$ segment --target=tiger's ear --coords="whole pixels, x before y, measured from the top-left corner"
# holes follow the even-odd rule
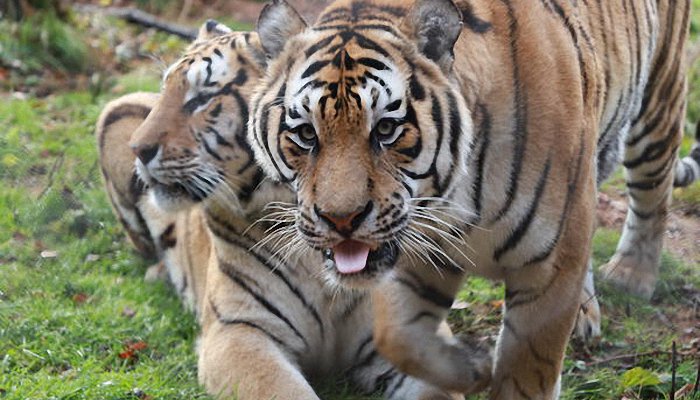
[[[306,29],[307,24],[295,9],[284,0],[275,0],[267,4],[262,10],[257,23],[257,29],[263,49],[268,57],[273,58],[280,54],[288,39]]]
[[[212,39],[216,37],[224,35],[233,32],[230,28],[219,22],[213,19],[209,19],[204,23],[200,27],[195,41],[204,41]]]
[[[412,8],[402,22],[401,29],[408,37],[414,39],[420,52],[438,64],[446,74],[450,71],[454,58],[453,48],[461,32],[463,23],[461,12],[451,0],[417,0]]]

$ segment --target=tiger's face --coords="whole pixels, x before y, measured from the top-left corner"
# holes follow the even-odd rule
[[[355,8],[352,2],[341,2],[321,15],[318,26],[308,29],[291,7],[280,1],[267,7],[261,16],[258,29],[265,51],[275,56],[252,104],[252,117],[250,121],[250,141],[268,174],[292,184],[297,191],[298,205],[296,224],[299,232],[310,246],[325,253],[327,271],[341,283],[352,286],[366,286],[392,267],[401,252],[421,252],[436,243],[425,234],[434,222],[425,212],[430,203],[448,196],[460,174],[464,174],[466,154],[471,140],[471,121],[462,96],[449,76],[452,46],[460,30],[459,12],[450,1],[425,2],[414,10],[392,8],[366,2]],[[302,32],[286,41],[275,35],[282,20],[288,28]],[[453,37],[438,37],[429,44],[421,34],[427,26],[442,36],[447,28]],[[426,19],[426,12],[437,15],[440,26],[431,18]],[[400,26],[390,21],[405,17]],[[342,21],[360,21],[348,24]]]
[[[199,36],[183,57],[165,72],[160,99],[145,121],[133,135],[130,144],[137,157],[136,166],[140,178],[151,188],[150,192],[156,203],[165,210],[178,210],[203,200],[215,193],[226,195],[236,201],[251,194],[262,177],[262,173],[255,164],[252,151],[245,140],[248,114],[247,102],[252,93],[252,88],[261,75],[260,59],[262,55],[256,34],[230,32],[228,28],[209,20],[200,30]]]

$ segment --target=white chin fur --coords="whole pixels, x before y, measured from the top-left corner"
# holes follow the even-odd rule
[[[155,188],[150,188],[148,199],[151,204],[165,212],[168,212],[172,213],[186,210],[192,207],[195,203],[191,200],[185,197],[176,196],[169,196],[166,194]]]

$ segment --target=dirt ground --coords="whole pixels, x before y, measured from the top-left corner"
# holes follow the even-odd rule
[[[664,239],[664,246],[672,254],[686,263],[700,265],[700,208],[682,204],[674,203],[671,206],[671,212],[668,218],[666,233]],[[602,227],[621,230],[627,210],[627,200],[623,193],[610,191],[606,193],[600,193],[598,197],[598,225]]]

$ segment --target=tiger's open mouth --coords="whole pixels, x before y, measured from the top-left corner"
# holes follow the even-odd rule
[[[331,274],[339,283],[349,286],[359,285],[364,286],[370,281],[392,268],[395,264],[398,257],[397,246],[391,242],[386,242],[380,245],[377,249],[373,250],[367,245],[361,242],[350,240],[346,240],[331,248],[323,250],[324,264],[327,272]]]

